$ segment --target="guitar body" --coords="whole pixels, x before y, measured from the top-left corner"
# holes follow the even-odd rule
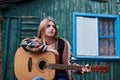
[[[80,71],[82,67],[85,67],[83,66],[76,66],[72,65],[60,64],[56,64],[56,60],[55,56],[53,52],[35,53],[32,53],[28,51],[29,52],[25,51],[21,46],[20,48],[18,48],[15,55],[14,64],[14,68],[15,74],[18,80],[31,80],[35,77],[41,77],[46,80],[53,80],[55,76],[55,72],[56,68],[58,70],[62,69],[63,70],[78,70]],[[106,65],[94,65],[96,66],[92,66],[90,67],[91,71],[96,72],[101,72],[105,73],[109,71],[109,67]]]
[[[52,64],[56,63],[55,59],[55,55],[51,52],[40,53],[36,54],[33,53],[33,54],[24,50],[21,46],[20,48],[17,49],[14,60],[14,68],[15,74],[18,80],[31,80],[35,77],[39,77],[37,76],[44,78],[46,80],[50,80],[54,79],[55,74],[55,70],[54,69],[50,69],[46,67],[47,63],[54,63]]]

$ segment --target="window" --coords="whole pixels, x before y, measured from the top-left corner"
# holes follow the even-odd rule
[[[115,42],[116,44],[115,31],[115,23],[114,25],[115,21],[114,19],[100,19],[100,28],[99,26],[100,30],[100,33],[99,31],[100,35],[99,39],[100,41],[100,56],[116,56],[116,46]]]
[[[76,59],[79,58],[92,58],[109,59],[120,59],[120,51],[119,47],[120,43],[120,35],[119,20],[119,16],[117,15],[109,15],[97,14],[81,13],[74,12],[73,15],[73,52],[75,55]]]

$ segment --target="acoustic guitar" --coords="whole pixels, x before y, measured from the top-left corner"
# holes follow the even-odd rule
[[[55,56],[53,52],[47,52],[36,54],[32,54],[31,52],[27,51],[26,51],[21,47],[19,48],[18,48],[15,54],[14,62],[14,66],[15,76],[16,76],[18,80],[31,80],[35,77],[39,76],[45,79],[46,80],[50,80],[54,79],[55,74],[55,70],[59,69],[66,70],[64,69],[73,70],[81,70],[81,67],[84,67],[82,66],[69,65],[65,64],[57,64],[56,61]],[[96,72],[101,72],[105,73],[108,72],[109,69],[107,65],[95,65],[90,67],[91,69],[91,71]]]

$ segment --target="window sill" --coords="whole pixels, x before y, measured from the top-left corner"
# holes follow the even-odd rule
[[[102,60],[120,60],[120,57],[118,56],[76,56],[75,60],[76,58],[76,60],[81,59],[88,59],[86,60],[90,59],[93,60],[91,59]]]

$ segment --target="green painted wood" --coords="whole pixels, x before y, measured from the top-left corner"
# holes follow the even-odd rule
[[[2,42],[3,47],[2,54],[2,65],[3,63],[2,68],[3,80],[15,80],[16,78],[14,72],[14,57],[16,50],[19,46],[20,43],[22,39],[27,38],[29,38],[37,35],[37,31],[39,23],[38,25],[37,21],[41,19],[28,17],[30,18],[26,17],[28,18],[23,17],[25,18],[21,17],[22,18],[18,17],[4,17],[4,19],[3,26],[6,26],[4,27],[3,28],[3,44]],[[27,23],[23,24],[23,22],[24,22],[27,21]],[[37,24],[33,24],[34,21]],[[32,25],[31,23],[32,21]],[[28,29],[29,28],[31,29]]]
[[[21,26],[21,30],[20,34],[21,36],[21,40],[25,38],[32,38],[37,36],[37,32],[40,21],[40,18],[36,17],[22,17],[21,20],[21,24],[20,22]]]
[[[4,36],[3,37],[3,42],[2,40],[3,44],[2,42],[3,47],[2,52],[2,65],[3,63],[2,68],[3,74],[2,72],[3,76],[3,80],[12,79],[10,80],[14,79],[13,80],[15,79],[14,72],[14,67],[13,69],[14,65],[13,66],[14,62],[14,54],[17,48],[17,43],[16,45],[17,41],[17,38],[19,38],[17,34],[18,19],[19,18],[4,18],[4,20],[3,25],[7,27],[3,27],[3,35],[6,35]]]
[[[60,36],[68,40],[72,46],[72,23],[73,17],[72,19],[73,12],[93,13],[100,14],[119,14],[120,10],[120,0],[109,0],[105,2],[101,2],[96,0],[28,0],[28,1],[20,3],[18,3],[13,7],[12,7],[6,11],[4,11],[0,14],[7,17],[4,17],[4,20],[2,24],[3,29],[2,36],[3,41],[2,42],[2,69],[3,79],[1,80],[16,80],[14,73],[14,66],[13,68],[14,62],[14,56],[15,52],[18,47],[21,40],[25,38],[30,37],[30,38],[37,35],[37,31],[39,23],[42,19],[49,16],[53,18],[56,22],[58,27],[59,33]],[[120,71],[119,66],[120,68],[120,62],[117,60],[106,61],[92,60],[90,62],[89,58],[88,60],[81,60],[75,61],[81,65],[87,64],[87,63],[91,65],[98,64],[108,64],[110,67],[110,72],[106,74],[96,73],[91,73],[93,72],[83,75],[72,75],[74,76],[76,80],[118,80],[119,78]]]

